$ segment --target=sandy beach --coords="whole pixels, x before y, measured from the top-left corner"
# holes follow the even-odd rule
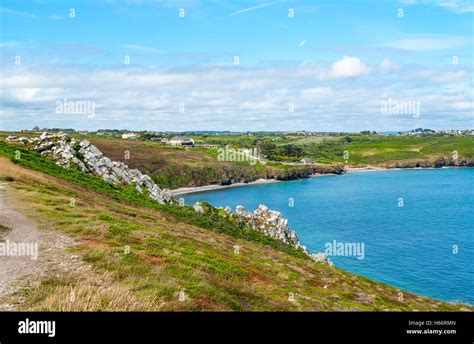
[[[271,183],[282,182],[274,179],[259,179],[248,183],[244,183],[240,182],[228,185],[209,185],[197,187],[185,187],[176,189],[171,191],[173,197],[186,194],[201,192],[215,190],[244,186],[248,185],[267,184]]]
[[[380,171],[389,170],[388,168],[371,166],[367,166],[365,167],[348,167],[345,169],[345,173],[368,172],[369,171]]]

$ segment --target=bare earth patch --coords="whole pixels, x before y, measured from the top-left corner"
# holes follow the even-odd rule
[[[49,276],[60,276],[66,272],[88,269],[78,257],[67,252],[66,249],[75,243],[72,239],[60,233],[51,231],[39,231],[36,226],[28,217],[12,208],[13,194],[8,191],[8,185],[4,182],[0,191],[0,225],[10,230],[3,233],[0,243],[21,244],[37,245],[37,258],[32,255],[0,255],[0,311],[15,310],[22,302],[21,290],[27,288],[42,278]],[[29,252],[33,254],[34,250]]]

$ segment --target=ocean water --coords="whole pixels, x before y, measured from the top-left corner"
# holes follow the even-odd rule
[[[419,294],[447,301],[458,301],[474,305],[474,169],[464,168],[446,168],[442,169],[399,170],[360,172],[336,176],[325,176],[295,181],[245,186],[183,196],[187,205],[201,200],[217,206],[230,206],[234,209],[239,204],[252,211],[261,203],[281,212],[289,219],[289,226],[297,232],[301,242],[313,252],[325,252],[328,243],[358,243],[360,250],[353,256],[337,255],[330,257],[336,265],[348,271]]]

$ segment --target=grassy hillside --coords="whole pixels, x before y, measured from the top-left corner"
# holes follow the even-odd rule
[[[290,247],[252,231],[238,226],[218,212],[209,211],[205,214],[198,214],[188,207],[162,206],[130,190],[108,184],[100,179],[56,166],[54,162],[0,141],[0,177],[9,183],[7,189],[16,208],[28,214],[42,229],[61,232],[73,237],[78,244],[73,248],[74,253],[93,268],[93,275],[44,276],[36,283],[23,291],[24,309],[47,310],[265,310],[281,311],[292,310],[420,310],[439,311],[470,310],[466,307],[437,301],[405,292],[400,299],[400,290],[335,268],[315,263]],[[21,151],[21,159],[14,159],[16,149]],[[76,201],[71,207],[71,197]],[[70,294],[77,295],[72,301]]]
[[[434,162],[440,159],[453,157],[455,151],[457,152],[459,160],[466,160],[474,163],[474,136],[449,136],[435,135],[422,137],[408,136],[357,135],[340,138],[338,140],[328,141],[320,144],[314,143],[307,143],[303,140],[296,143],[301,145],[306,153],[316,161],[327,163],[344,162],[344,153],[345,149],[349,153],[348,164],[352,166],[369,165],[384,167],[393,167],[398,164],[412,165],[421,162]]]
[[[90,137],[91,142],[95,145],[107,156],[113,160],[122,161],[132,168],[137,168],[151,176],[158,185],[172,189],[185,186],[200,186],[212,184],[225,184],[242,181],[249,182],[262,178],[267,179],[293,179],[314,173],[340,173],[340,167],[336,165],[319,164],[312,166],[300,166],[277,164],[271,164],[263,165],[258,162],[253,166],[248,162],[218,161],[216,150],[194,148],[187,150],[180,147],[171,147],[152,142],[134,141],[115,139],[99,139],[95,137]]]

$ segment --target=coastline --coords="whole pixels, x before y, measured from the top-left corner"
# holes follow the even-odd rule
[[[196,187],[184,187],[172,190],[171,189],[172,197],[179,196],[187,194],[203,192],[207,191],[211,191],[230,188],[251,185],[268,184],[272,183],[283,182],[275,179],[258,179],[254,181],[246,183],[240,182],[235,183],[228,185],[222,185],[214,184]]]
[[[345,173],[349,173],[366,172],[385,171],[390,170],[394,170],[395,168],[378,167],[372,166],[368,166],[364,167],[346,167],[345,169]]]
[[[370,172],[385,171],[391,171],[412,170],[426,170],[449,169],[470,168],[474,168],[471,166],[452,166],[430,167],[394,167],[390,168],[386,167],[366,166],[368,167],[363,167],[359,168],[353,167],[346,168],[344,173]]]

